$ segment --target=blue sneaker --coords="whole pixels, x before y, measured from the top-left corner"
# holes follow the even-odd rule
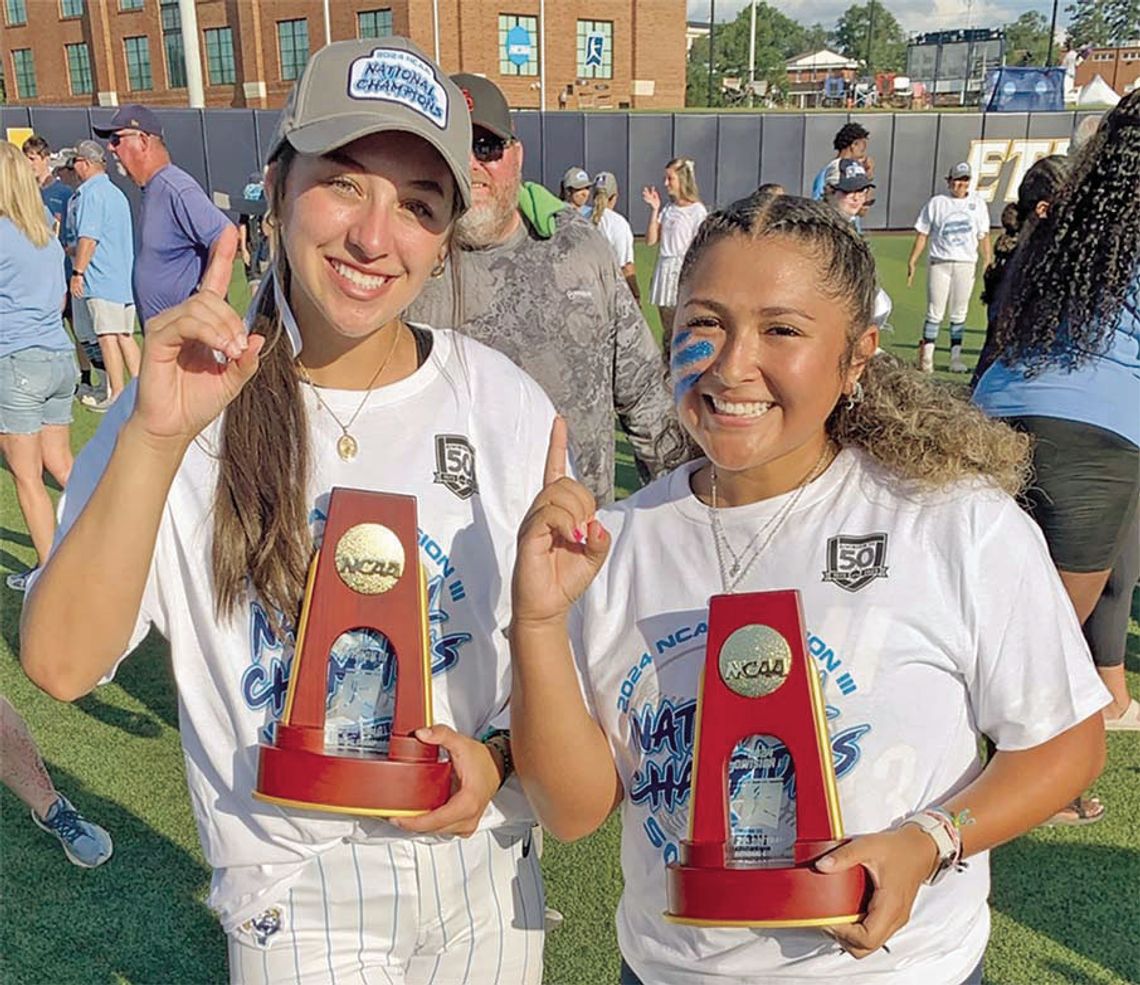
[[[104,829],[84,818],[61,793],[42,820],[33,809],[31,816],[38,827],[55,835],[59,840],[68,859],[75,865],[87,868],[99,866],[111,857],[113,850],[112,838]]]

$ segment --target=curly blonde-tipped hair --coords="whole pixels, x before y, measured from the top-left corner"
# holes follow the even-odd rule
[[[940,488],[965,479],[983,479],[994,483],[1013,496],[1021,492],[1029,477],[1031,439],[1004,424],[989,418],[948,388],[882,352],[869,359],[861,377],[862,399],[855,403],[842,396],[826,422],[827,433],[841,445],[859,447],[896,476],[927,488]],[[821,203],[790,196],[763,197],[753,196],[712,214],[702,223],[683,261],[680,284],[689,280],[707,248],[724,237],[737,236],[751,241],[787,236],[816,260],[819,290],[847,308],[849,315],[847,346],[837,373],[845,374],[854,356],[856,345],[871,323],[876,286],[875,261],[866,243],[835,210]]]

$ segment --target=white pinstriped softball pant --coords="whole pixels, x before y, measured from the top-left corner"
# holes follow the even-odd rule
[[[328,983],[338,985],[538,985],[542,980],[545,901],[538,858],[530,834],[512,837],[483,830],[470,838],[432,844],[403,841],[342,844],[318,857],[279,902],[268,919],[248,923],[228,936],[230,979],[233,985],[278,985],[282,983]]]

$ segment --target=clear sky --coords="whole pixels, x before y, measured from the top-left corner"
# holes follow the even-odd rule
[[[886,8],[892,12],[906,32],[911,33],[967,27],[998,27],[1015,20],[1026,11],[1039,10],[1048,20],[1052,10],[1051,0],[935,0],[880,0]],[[818,22],[830,29],[853,0],[770,0],[771,4],[783,13],[807,25]],[[734,19],[741,9],[748,5],[749,0],[716,0],[716,22]],[[705,22],[709,20],[709,0],[688,0],[688,19]],[[1068,21],[1064,11],[1066,0],[1060,0],[1058,16],[1058,29]]]

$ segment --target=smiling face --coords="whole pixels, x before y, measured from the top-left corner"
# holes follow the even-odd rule
[[[292,272],[291,303],[307,345],[317,333],[342,346],[370,335],[400,315],[418,295],[430,273],[444,253],[455,207],[455,181],[439,153],[421,138],[406,133],[388,132],[366,136],[326,156],[298,155],[289,167],[280,214],[281,241]]]
[[[850,218],[858,215],[864,207],[867,201],[868,189],[862,189],[858,191],[846,192],[836,188],[834,195],[833,203],[839,212]]]
[[[576,208],[580,208],[585,205],[590,198],[591,194],[591,189],[589,186],[579,189],[568,190],[568,202]]]
[[[827,440],[825,424],[842,393],[849,392],[877,343],[877,331],[872,326],[861,335],[849,367],[844,368],[852,325],[849,307],[818,287],[824,276],[818,257],[787,236],[771,235],[756,239],[730,234],[709,245],[680,288],[671,363],[678,414],[684,427],[721,473],[751,473],[775,489],[792,488],[820,456]]]

